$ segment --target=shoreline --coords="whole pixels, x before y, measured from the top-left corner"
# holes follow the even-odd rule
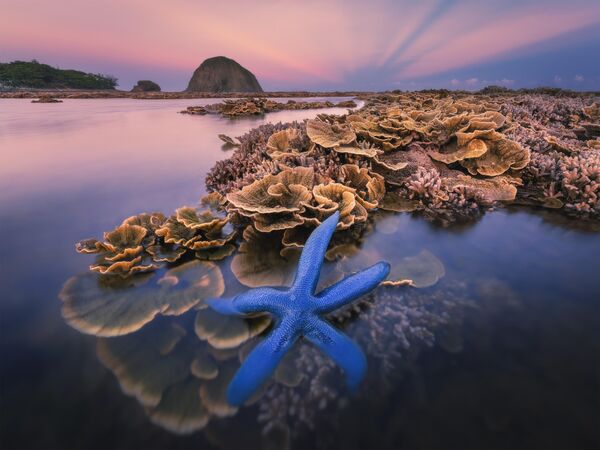
[[[330,97],[351,97],[359,99],[367,99],[372,96],[390,94],[435,94],[447,96],[452,95],[467,95],[500,97],[524,94],[541,94],[556,97],[600,97],[600,91],[574,91],[545,87],[540,87],[528,89],[506,90],[497,90],[492,87],[476,91],[436,89],[430,89],[414,91],[401,91],[397,90],[379,91],[278,91],[252,92],[224,92],[220,93],[206,92],[171,91],[149,92],[136,92],[116,90],[88,90],[66,89],[18,89],[7,91],[0,91],[0,99],[33,99],[41,97],[48,97],[64,99],[105,99],[110,98],[151,99],[156,100],[169,99],[246,98],[307,98]]]
[[[314,97],[355,97],[375,94],[371,92],[351,91],[319,92],[297,91],[255,92],[229,92],[225,93],[197,92],[135,92],[114,90],[20,90],[0,92],[0,99],[33,99],[41,97],[49,97],[65,99],[95,99],[118,98],[143,99],[154,99],[158,100],[167,99],[194,99],[217,98],[241,98],[245,97],[260,98],[278,98],[285,97],[300,98],[305,97],[309,98]]]

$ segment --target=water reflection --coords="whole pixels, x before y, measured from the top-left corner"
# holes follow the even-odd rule
[[[345,108],[303,111],[281,111],[262,116],[233,120],[225,118],[182,115],[177,113],[191,102],[214,102],[218,99],[184,100],[141,100],[119,99],[66,100],[60,105],[32,104],[28,101],[19,99],[2,99],[0,106],[0,144],[4,163],[0,167],[0,205],[18,200],[12,193],[19,192],[19,199],[43,196],[65,190],[77,191],[83,186],[93,187],[100,194],[110,189],[110,185],[128,194],[141,189],[146,197],[159,183],[163,191],[186,182],[190,194],[200,195],[203,185],[201,173],[228,154],[220,150],[222,142],[217,135],[240,136],[253,127],[269,122],[303,120],[323,111],[334,114],[345,113]],[[141,206],[165,211],[167,204],[154,205]],[[169,208],[186,202],[171,197]]]
[[[102,363],[113,372],[118,379],[124,393],[135,397],[144,408],[150,420],[154,423],[174,433],[182,434],[189,433],[203,429],[212,417],[228,417],[236,414],[237,408],[230,407],[225,398],[225,389],[239,364],[233,352],[227,359],[216,360],[211,354],[209,346],[200,344],[195,336],[189,334],[184,328],[167,321],[158,321],[147,329],[128,336],[110,339],[99,339],[97,346],[98,356]]]
[[[63,316],[70,325],[82,332],[99,336],[118,336],[137,331],[159,314],[176,316],[195,308],[203,307],[203,299],[220,296],[224,291],[224,281],[219,267],[208,261],[192,261],[166,271],[162,274],[135,274],[126,279],[116,276],[105,276],[88,273],[71,278],[65,284],[60,294]]]

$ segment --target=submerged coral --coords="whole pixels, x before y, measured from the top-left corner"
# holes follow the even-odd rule
[[[287,290],[268,288],[256,288],[229,299],[212,299],[208,301],[211,308],[222,314],[236,316],[268,312],[276,318],[275,326],[267,338],[255,347],[236,374],[227,390],[227,398],[232,405],[239,405],[245,402],[269,377],[283,357],[300,337],[305,338],[336,362],[344,371],[349,388],[355,390],[366,372],[366,360],[364,354],[349,338],[332,327],[322,316],[339,308],[375,289],[388,274],[391,266],[385,262],[378,262],[370,267],[345,278],[322,292],[316,293],[317,286],[328,245],[341,217],[337,211],[311,234],[303,250],[292,286]]]
[[[172,323],[159,324],[131,335],[108,339],[104,338],[98,340],[97,353],[100,360],[117,378],[124,393],[135,397],[144,408],[150,420],[170,431],[180,434],[188,434],[205,428],[211,419],[234,416],[237,412],[237,408],[230,406],[225,397],[225,389],[238,365],[235,359],[229,358],[221,362],[210,354],[210,347],[198,345],[197,339],[180,326]]]
[[[329,318],[340,326],[360,345],[364,347],[369,358],[369,373],[367,380],[369,396],[375,391],[382,393],[389,387],[390,381],[401,376],[402,372],[410,369],[410,361],[443,337],[442,332],[452,330],[461,320],[463,310],[473,304],[465,295],[465,286],[460,283],[451,283],[430,293],[413,289],[400,291],[393,287],[380,287],[364,301]],[[336,381],[336,366],[313,347],[303,345],[298,350],[298,356],[295,360],[296,371],[302,374],[301,382],[292,387],[281,384],[272,384],[258,401],[259,414],[258,420],[263,426],[266,433],[273,427],[285,427],[297,438],[311,430],[322,429],[328,425],[334,426],[336,416],[350,401]],[[352,313],[361,320],[348,320]]]
[[[157,274],[142,274],[127,278],[103,276],[98,277],[90,273],[72,277],[64,285],[59,295],[62,301],[62,314],[67,323],[83,333],[101,336],[120,336],[138,330],[151,321],[159,314],[177,316],[201,305],[204,299],[221,295],[225,289],[223,277],[220,268],[210,261],[191,261],[168,270],[161,277]]]

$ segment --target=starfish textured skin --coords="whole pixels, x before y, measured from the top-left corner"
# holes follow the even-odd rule
[[[334,328],[322,316],[339,308],[366,294],[378,286],[388,275],[391,266],[386,262],[379,262],[368,268],[347,277],[317,294],[315,293],[325,253],[340,217],[337,211],[313,231],[306,243],[301,256],[293,285],[289,289],[268,287],[251,289],[230,299],[211,299],[207,301],[210,307],[220,313],[228,315],[244,315],[268,312],[276,318],[275,326],[268,336],[252,350],[228,386],[227,399],[230,404],[235,406],[243,404],[271,375],[285,354],[299,338],[305,337],[343,369],[349,389],[356,390],[366,372],[366,358],[360,349],[351,339]]]

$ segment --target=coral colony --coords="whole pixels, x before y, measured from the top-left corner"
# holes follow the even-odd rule
[[[335,103],[328,101],[301,101],[289,100],[285,103],[279,102],[265,98],[245,98],[241,99],[227,99],[220,103],[213,104],[202,106],[195,106],[187,107],[186,110],[181,111],[182,114],[203,115],[208,114],[219,114],[225,117],[241,117],[246,116],[261,115],[272,112],[286,110],[301,110],[321,108],[330,108],[334,107],[343,108],[354,108],[358,105],[351,100]]]
[[[98,261],[90,268],[102,274],[114,274],[126,277],[133,273],[147,272],[191,254],[200,259],[220,260],[236,252],[237,236],[242,235],[239,253],[265,239],[276,242],[283,258],[301,248],[310,232],[335,211],[340,211],[340,221],[333,243],[354,241],[368,225],[371,215],[379,210],[419,213],[443,224],[479,215],[486,210],[507,204],[528,205],[562,210],[567,214],[594,220],[600,216],[600,109],[591,96],[575,95],[558,98],[542,93],[489,92],[476,94],[437,92],[428,93],[390,93],[364,95],[365,107],[341,116],[321,114],[315,119],[300,123],[262,125],[236,139],[221,134],[220,139],[236,149],[229,159],[217,162],[205,179],[210,195],[203,200],[201,209],[185,205],[168,218],[161,213],[143,214],[126,219],[116,230],[105,234],[104,242],[91,239],[80,242],[77,247],[80,253],[98,253]]]
[[[339,282],[319,293],[315,293],[326,250],[340,218],[340,213],[336,212],[313,231],[306,243],[301,256],[295,280],[291,288],[284,290],[269,288],[258,288],[250,290],[231,299],[211,299],[206,302],[219,313],[234,315],[244,315],[268,312],[277,318],[274,330],[250,353],[230,383],[227,394],[228,401],[235,406],[241,405],[258,389],[263,385],[276,368],[279,362],[299,337],[304,337],[314,344],[344,369],[349,389],[355,389],[363,377],[366,367],[366,360],[362,352],[350,339],[339,332],[321,318],[321,315],[329,313],[362,296],[377,287],[387,276],[390,269],[389,264],[380,262]]]
[[[264,125],[239,138],[239,146],[230,159],[217,162],[206,178],[207,189],[223,193],[234,193],[270,175],[276,175],[301,166],[313,169],[317,185],[325,180],[354,188],[358,198],[364,196],[361,187],[346,182],[348,164],[384,181],[377,208],[395,211],[417,211],[441,220],[453,221],[460,217],[475,215],[493,207],[508,203],[532,205],[562,210],[566,213],[593,219],[600,215],[599,117],[600,111],[592,96],[583,94],[496,92],[492,89],[478,94],[454,93],[443,91],[364,95],[365,107],[342,116],[321,115],[304,123]],[[312,208],[308,205],[298,214],[310,222]]]

